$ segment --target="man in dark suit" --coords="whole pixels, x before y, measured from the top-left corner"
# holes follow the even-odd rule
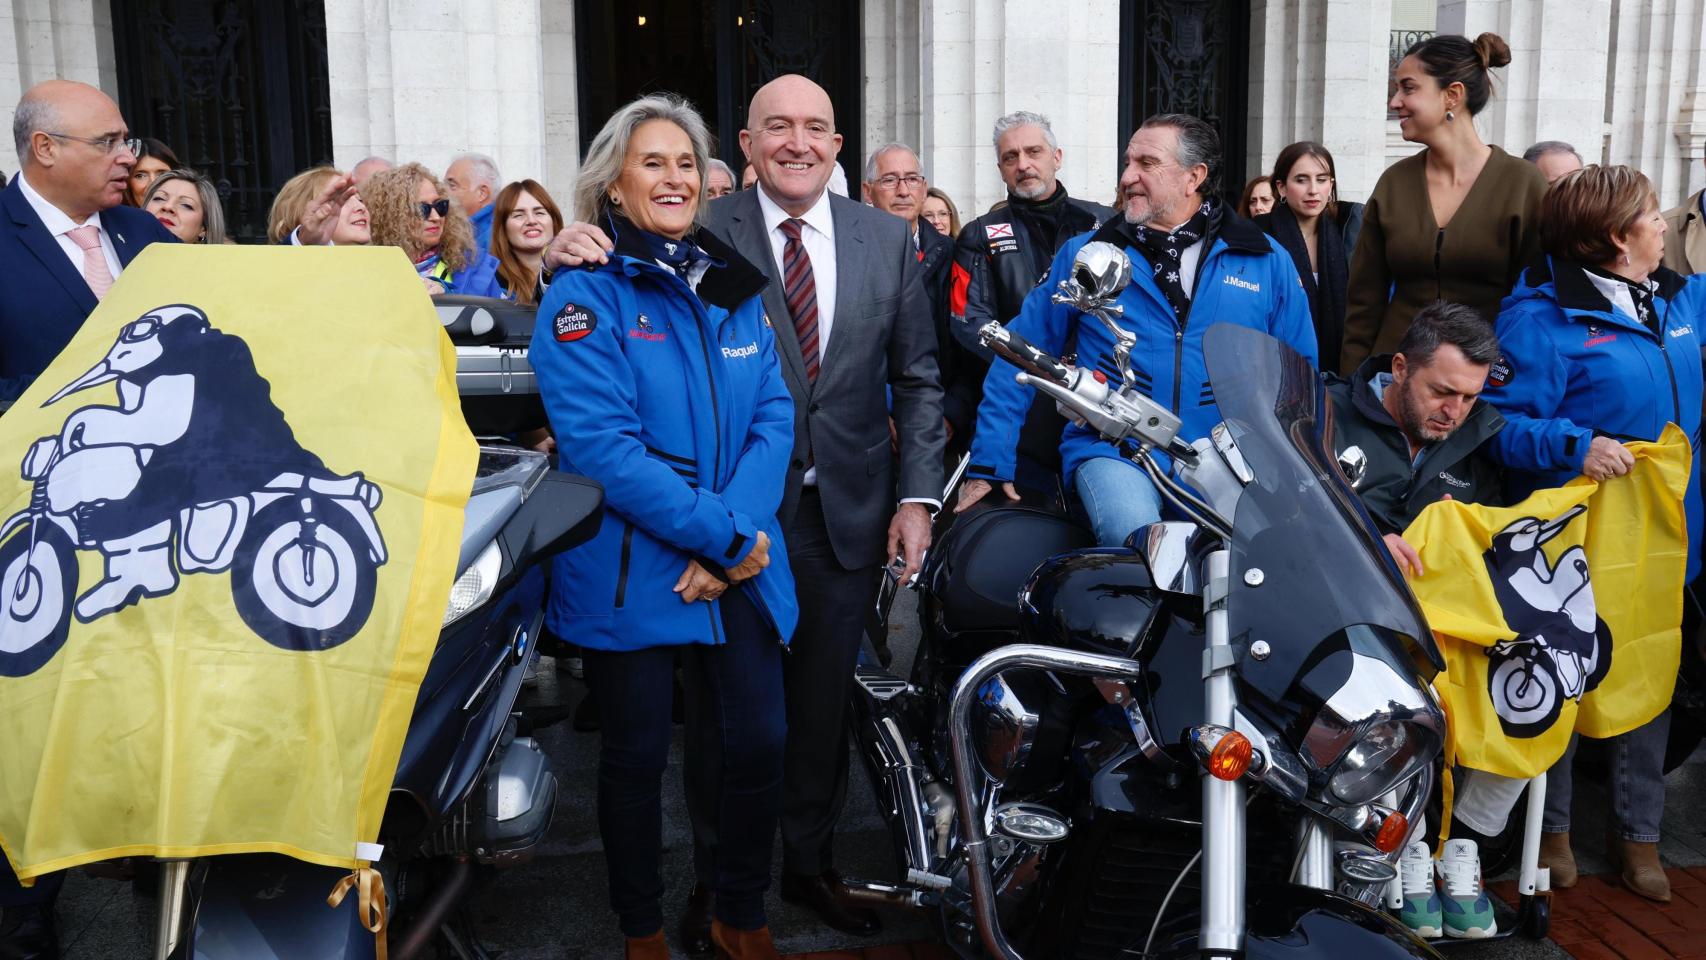
[[[741,144],[757,177],[757,187],[719,199],[707,210],[707,226],[772,279],[763,295],[795,406],[794,448],[780,515],[799,594],[801,620],[784,663],[788,730],[782,815],[783,899],[809,907],[826,923],[844,931],[871,934],[880,928],[873,911],[846,905],[833,864],[833,829],[845,796],[848,760],[845,725],[850,683],[867,609],[874,601],[880,567],[889,557],[904,557],[903,580],[916,570],[930,538],[930,512],[939,507],[945,432],[931,306],[920,279],[917,249],[904,221],[827,191],[841,141],[826,91],[802,76],[776,78],[754,94]],[[696,744],[688,753],[688,797],[697,839],[696,868],[705,880],[714,818],[695,787],[718,777],[715,753]],[[549,263],[605,262],[610,240],[594,226],[575,223],[554,241]],[[689,952],[707,952],[709,923],[709,886],[703,882],[695,889],[680,931]]]

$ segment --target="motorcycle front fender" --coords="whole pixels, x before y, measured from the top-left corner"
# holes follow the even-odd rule
[[[280,855],[233,855],[206,858],[199,866],[206,869],[189,890],[187,934],[171,956],[171,960],[292,960],[311,956],[320,960],[370,960],[376,954],[375,937],[359,923],[356,894],[352,891],[336,909],[328,907],[326,897],[348,870],[318,866]]]
[[[1392,916],[1328,891],[1287,884],[1252,882],[1248,889],[1246,960],[1371,960],[1439,960],[1441,955]],[[1173,958],[1196,958],[1195,917],[1174,922],[1170,927],[1180,935],[1161,952]]]

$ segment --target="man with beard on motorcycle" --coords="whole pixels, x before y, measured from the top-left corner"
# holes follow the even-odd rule
[[[1425,506],[1444,499],[1495,505],[1504,503],[1502,472],[1488,450],[1505,423],[1503,416],[1480,396],[1501,347],[1489,321],[1468,305],[1434,300],[1416,315],[1395,354],[1368,358],[1349,379],[1327,374],[1327,393],[1333,406],[1335,455],[1352,474],[1354,459],[1362,462],[1354,486],[1400,569],[1412,577],[1423,572],[1418,553],[1401,535]],[[1441,874],[1457,871],[1477,878],[1472,885],[1445,884],[1445,895],[1440,894],[1432,854],[1424,840],[1408,844],[1400,863],[1404,899],[1399,918],[1422,937],[1490,935],[1495,931],[1491,907],[1480,881],[1480,854],[1502,829],[1526,782],[1477,771],[1458,769],[1451,836],[1441,856]],[[1472,893],[1456,897],[1459,885]]]
[[[942,338],[943,356],[953,355],[959,374],[952,383],[944,377],[945,402],[951,421],[959,410],[966,411],[966,423],[953,422],[958,435],[970,431],[982,394],[982,384],[994,354],[978,340],[977,330],[991,320],[1005,324],[1014,318],[1062,245],[1073,237],[1096,229],[1114,214],[1107,206],[1070,196],[1057,177],[1063,156],[1047,116],[1022,110],[997,119],[992,135],[999,171],[1008,191],[1005,205],[966,224],[956,241],[949,293],[950,337]],[[1053,491],[1060,464],[1060,437],[1066,422],[1051,400],[1035,398],[1019,439],[1018,485]]]
[[[1316,343],[1306,298],[1289,255],[1256,226],[1227,209],[1215,194],[1221,161],[1218,133],[1202,119],[1180,114],[1160,114],[1145,121],[1128,142],[1122,176],[1123,216],[1068,242],[1056,256],[1046,278],[1031,291],[1011,329],[1043,351],[1058,356],[1075,339],[1079,366],[1095,369],[1113,385],[1121,375],[1113,359],[1115,340],[1100,321],[1050,299],[1062,281],[1071,278],[1077,252],[1094,239],[1122,247],[1134,266],[1131,280],[1118,297],[1120,327],[1136,336],[1129,363],[1135,388],[1182,417],[1179,437],[1188,442],[1205,436],[1221,417],[1210,386],[1203,350],[1204,331],[1215,323],[1233,323],[1267,332],[1316,363]],[[1161,518],[1160,494],[1143,471],[1086,427],[1071,425],[1059,445],[1065,478],[1079,494],[1098,544],[1121,545],[1138,528]],[[998,359],[987,374],[967,477],[955,510],[965,511],[1000,481],[1008,498],[1018,498],[1014,483],[1021,426],[1032,403],[1033,389],[1015,382],[1016,366]]]

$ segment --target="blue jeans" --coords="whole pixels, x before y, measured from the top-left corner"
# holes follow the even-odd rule
[[[705,689],[698,690],[715,722],[715,730],[695,732],[688,740],[711,738],[720,748],[721,766],[714,811],[718,841],[713,865],[716,918],[732,928],[755,929],[766,925],[763,897],[771,878],[771,856],[781,799],[785,730],[782,681],[782,646],[742,588],[728,589],[718,602],[727,643],[720,646],[693,644],[619,652],[583,650],[586,678],[597,699],[602,725],[598,786],[598,820],[607,863],[611,903],[626,937],[646,937],[663,928],[661,784],[670,746],[672,685],[677,653],[692,663],[686,675],[699,677]]]
[[[1659,841],[1665,794],[1663,767],[1671,715],[1668,710],[1647,724],[1608,740],[1613,814],[1617,821],[1616,828],[1623,839],[1640,842]],[[1578,738],[1573,735],[1568,749],[1548,772],[1543,830],[1549,833],[1569,833],[1572,790],[1572,765]]]
[[[1108,457],[1096,457],[1079,464],[1074,476],[1074,485],[1087,514],[1099,546],[1121,546],[1137,528],[1160,520],[1161,498],[1151,480],[1138,466],[1125,460]]]

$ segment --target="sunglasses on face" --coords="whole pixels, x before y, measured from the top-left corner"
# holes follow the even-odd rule
[[[445,197],[433,202],[419,202],[418,207],[419,217],[424,220],[430,219],[435,212],[442,218],[447,217],[450,207],[450,200]]]

